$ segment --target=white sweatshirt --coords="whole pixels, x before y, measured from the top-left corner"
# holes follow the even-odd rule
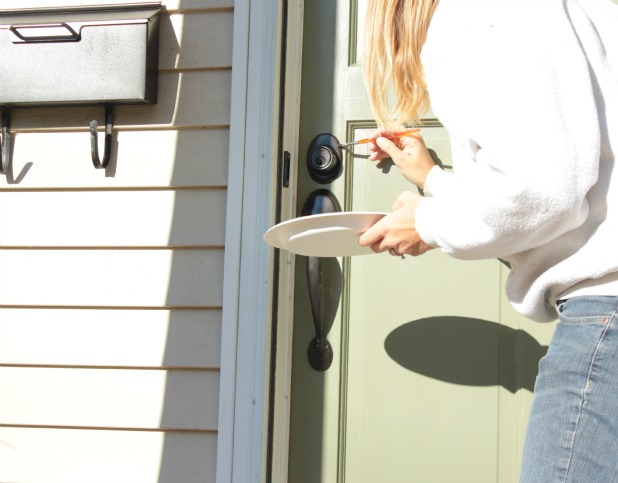
[[[416,211],[416,227],[423,240],[454,257],[464,259],[503,258],[512,264],[506,288],[509,299],[518,312],[540,322],[556,318],[554,304],[559,296],[582,282],[593,287],[618,278],[618,177],[612,175],[618,143],[618,7],[609,0],[441,0],[433,17],[422,55],[433,111],[450,133],[454,174],[433,168],[424,187],[426,196]]]

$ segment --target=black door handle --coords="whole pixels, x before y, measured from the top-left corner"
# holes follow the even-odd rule
[[[306,269],[310,303],[315,332],[315,336],[310,343],[308,349],[308,359],[312,368],[318,371],[326,371],[330,366],[333,359],[333,349],[327,338],[327,334],[332,324],[334,315],[331,310],[325,310],[323,302],[325,298],[324,292],[328,292],[328,304],[338,303],[340,293],[336,293],[336,300],[332,300],[333,290],[324,290],[324,275],[325,261],[328,266],[331,277],[341,277],[340,273],[332,273],[335,264],[338,270],[338,261],[333,258],[325,259],[321,257],[307,257]],[[339,203],[333,193],[325,189],[320,189],[311,193],[305,203],[301,212],[301,216],[305,216],[326,213],[332,213],[341,211]],[[338,286],[331,283],[330,288]]]

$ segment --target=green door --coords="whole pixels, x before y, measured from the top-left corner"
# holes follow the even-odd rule
[[[496,260],[473,262],[456,261],[434,250],[421,257],[401,259],[384,254],[324,260],[323,315],[334,354],[332,365],[325,372],[312,369],[307,359],[307,347],[315,334],[308,294],[305,258],[297,256],[296,267],[290,435],[288,478],[289,483],[489,483],[517,481],[520,456],[537,365],[551,337],[553,326],[533,323],[517,315],[505,300],[503,286],[508,269]],[[365,4],[364,0],[312,0],[305,3],[300,146],[299,159],[303,160],[312,139],[321,132],[333,133],[340,141],[364,138],[374,127],[362,84],[360,42]],[[310,178],[302,161],[298,171],[298,214],[306,198],[316,189],[331,189],[345,211],[388,211],[399,192],[412,189],[395,169],[380,169],[362,157],[367,152],[358,149],[344,153],[343,175],[330,185],[319,185]],[[421,124],[424,139],[447,169],[451,165],[448,135],[431,113]]]

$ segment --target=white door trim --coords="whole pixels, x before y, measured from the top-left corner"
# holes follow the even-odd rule
[[[261,238],[270,225],[273,209],[276,176],[274,160],[277,154],[280,23],[279,0],[236,0],[234,6],[234,24],[229,155],[228,196],[227,201],[221,354],[221,369],[216,483],[260,483],[264,474],[268,404],[268,372],[271,308],[271,251]]]
[[[276,347],[270,351],[274,362],[270,392],[272,397],[270,401],[271,427],[270,470],[268,483],[288,483],[288,471],[292,363],[294,303],[294,293],[296,256],[282,249],[279,254],[278,272],[273,274],[273,283],[278,283],[278,295],[272,304],[277,323],[273,323],[272,339],[276,341]],[[289,175],[288,185],[280,190],[280,220],[284,221],[296,217],[297,209],[297,182],[299,166],[304,157],[299,150],[299,140],[304,4],[303,0],[282,0],[287,6],[285,49],[279,49],[285,54],[284,91],[284,105],[281,114],[282,149],[290,154]]]

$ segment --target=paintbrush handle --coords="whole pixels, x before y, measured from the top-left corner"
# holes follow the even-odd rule
[[[392,135],[382,136],[390,139],[395,139],[411,135],[419,132],[420,130],[419,128],[415,128],[398,133],[393,133]],[[361,144],[367,144],[376,140],[373,138],[365,138],[358,141],[342,144],[338,146],[342,147],[354,145]]]

